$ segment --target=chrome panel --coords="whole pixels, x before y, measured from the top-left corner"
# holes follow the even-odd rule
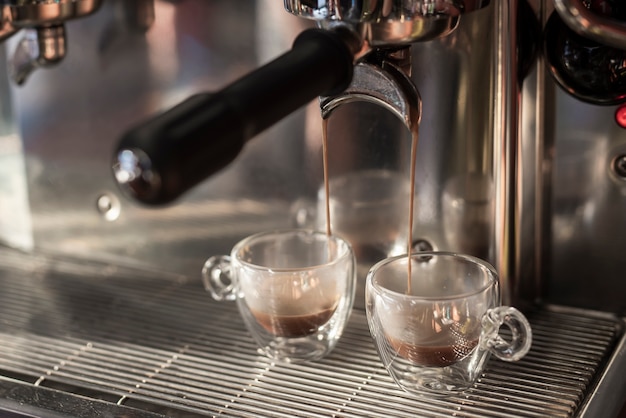
[[[593,39],[600,43],[622,49],[626,48],[626,25],[622,22],[612,19],[604,18],[589,11],[585,6],[583,2],[576,0],[554,0],[556,9],[569,27],[576,32],[590,39]]]
[[[523,83],[521,97],[494,78],[494,72],[510,62],[487,47],[508,42],[497,33],[499,19],[511,16],[515,2],[498,1],[467,16],[450,37],[413,45],[412,77],[423,100],[418,176],[416,236],[436,248],[469,252],[494,262],[522,302],[542,302],[530,317],[540,337],[529,360],[514,366],[495,363],[469,397],[421,403],[399,393],[380,367],[366,329],[362,310],[356,311],[344,344],[321,366],[283,367],[252,354],[253,349],[232,308],[212,304],[199,285],[199,271],[206,257],[227,251],[237,240],[255,231],[292,225],[294,203],[315,196],[322,179],[320,105],[316,100],[250,142],[235,163],[172,206],[156,209],[141,207],[123,197],[115,187],[110,168],[111,153],[122,132],[139,120],[176,103],[194,92],[216,89],[285,51],[295,36],[312,23],[287,14],[278,0],[155,1],[154,21],[132,22],[136,13],[126,0],[107,0],[96,14],[66,23],[68,54],[60,64],[34,72],[22,87],[12,83],[5,69],[19,41],[14,38],[0,45],[0,240],[30,255],[0,256],[0,313],[2,387],[25,387],[7,378],[25,382],[34,399],[44,399],[44,390],[103,401],[102,412],[114,404],[153,414],[256,416],[260,410],[275,415],[385,415],[410,416],[420,409],[427,416],[457,415],[476,416],[585,416],[614,415],[625,398],[623,318],[625,306],[626,184],[611,167],[617,156],[626,155],[626,132],[614,123],[615,108],[584,105],[558,89],[539,60]],[[330,120],[331,166],[333,173],[382,164],[407,173],[409,133],[394,115],[364,102],[336,108]],[[519,98],[521,139],[514,140],[514,120],[503,120],[499,111]],[[542,20],[552,11],[551,1],[532,0]],[[220,385],[207,385],[207,379],[219,379]]]

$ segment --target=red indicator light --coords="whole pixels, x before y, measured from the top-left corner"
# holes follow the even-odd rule
[[[615,113],[615,119],[616,121],[619,126],[626,129],[626,104],[619,106]]]

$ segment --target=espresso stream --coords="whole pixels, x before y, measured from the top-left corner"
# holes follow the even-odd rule
[[[415,188],[415,179],[416,163],[418,140],[418,128],[416,123],[411,132],[412,137],[411,152],[410,175],[410,188],[409,211],[408,229],[407,250],[407,275],[407,288],[406,293],[410,295],[411,293],[412,265],[411,260],[411,256],[413,237],[414,208]]]
[[[407,278],[407,294],[411,294],[411,277],[412,273],[411,260],[411,254],[413,238],[412,232],[413,228],[414,217],[415,177],[418,140],[418,125],[416,122],[411,130],[412,141],[411,146],[410,177],[410,195],[408,204],[409,206],[407,250],[408,265]],[[322,136],[323,170],[325,197],[326,227],[326,232],[329,237],[332,233],[330,214],[330,191],[329,182],[328,149],[328,118],[322,118]]]
[[[466,357],[474,348],[479,340],[467,340],[463,338],[458,338],[451,343],[447,342],[439,345],[419,345],[408,341],[396,339],[386,336],[391,345],[399,355],[417,365],[433,367],[443,367],[448,366]],[[411,130],[412,141],[411,146],[410,177],[410,187],[408,227],[407,252],[407,277],[406,294],[411,294],[411,284],[412,272],[411,253],[412,249],[414,213],[416,160],[419,137],[417,123],[415,123]],[[330,214],[330,198],[328,164],[328,118],[322,120],[322,129],[323,169],[326,204],[326,232],[329,237],[332,232]]]
[[[410,339],[398,339],[385,335],[390,344],[398,354],[415,365],[430,367],[447,367],[467,357],[479,343],[477,338],[468,339],[460,330],[458,323],[454,323],[439,331],[426,345],[427,338],[420,334],[416,334],[414,342]],[[413,236],[416,160],[419,137],[417,123],[411,129],[412,142],[411,147],[410,176],[410,187],[407,247],[407,275],[406,294],[411,294],[412,265],[411,258]],[[326,235],[331,236],[329,175],[328,170],[328,119],[322,119],[322,137],[324,184],[326,203]]]

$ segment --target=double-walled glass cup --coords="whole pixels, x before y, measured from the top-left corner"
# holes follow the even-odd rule
[[[241,315],[248,330],[257,343],[261,352],[272,358],[289,362],[310,361],[322,358],[334,348],[340,337],[348,320],[354,302],[355,282],[355,260],[351,246],[342,238],[315,231],[298,229],[259,233],[244,239],[234,246],[229,256],[213,256],[205,263],[202,274],[205,286],[215,300],[236,300]]]
[[[366,309],[369,326],[383,364],[400,387],[406,391],[420,395],[450,395],[470,388],[482,372],[490,354],[507,361],[519,360],[528,352],[531,344],[531,328],[525,316],[517,309],[501,305],[497,272],[487,262],[471,256],[444,252],[413,253],[410,258],[406,255],[389,258],[378,263],[368,273],[366,284]]]

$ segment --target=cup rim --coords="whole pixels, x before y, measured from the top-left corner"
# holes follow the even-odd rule
[[[264,231],[247,236],[234,245],[231,251],[231,259],[236,261],[242,265],[257,270],[271,270],[275,272],[297,272],[304,271],[326,267],[330,267],[338,263],[346,257],[352,254],[352,248],[349,242],[340,236],[335,234],[328,236],[326,232],[314,229],[304,228],[283,228]],[[344,250],[334,258],[328,262],[324,263],[301,267],[279,268],[252,263],[241,259],[237,255],[241,249],[257,239],[272,235],[277,236],[291,234],[307,234],[313,236],[323,236],[326,240],[342,244]]]
[[[386,258],[373,265],[368,272],[366,279],[366,283],[374,288],[378,293],[391,295],[395,298],[409,300],[419,300],[431,302],[436,301],[447,301],[467,298],[481,293],[493,286],[499,287],[499,275],[493,266],[487,261],[474,256],[462,253],[446,251],[420,251],[411,253],[411,260],[415,257],[432,257],[461,259],[475,264],[486,271],[489,279],[484,285],[471,291],[456,294],[448,296],[429,296],[409,295],[392,290],[382,286],[374,280],[374,276],[379,269],[387,265],[398,261],[407,259],[407,253],[404,254]]]

